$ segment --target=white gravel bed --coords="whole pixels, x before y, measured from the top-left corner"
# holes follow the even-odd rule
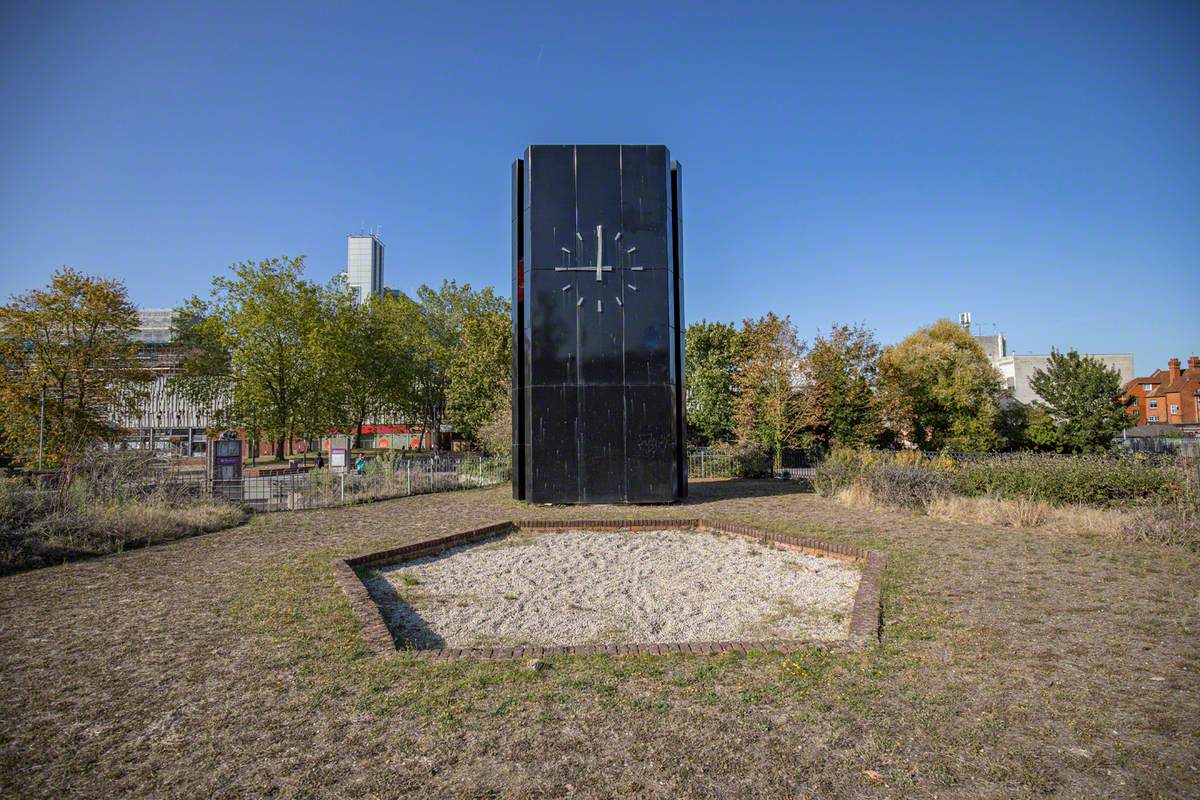
[[[366,581],[398,639],[417,648],[713,641],[781,638],[834,640],[846,638],[852,602],[861,575],[854,564],[772,548],[746,540],[703,532],[662,530],[647,532],[569,532],[519,533],[497,540],[455,548],[439,555],[382,568]]]

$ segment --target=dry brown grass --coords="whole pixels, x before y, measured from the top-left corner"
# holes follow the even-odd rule
[[[0,579],[0,798],[395,797],[884,798],[1200,797],[1200,608],[1200,554],[1067,533],[953,522],[908,512],[851,509],[781,481],[694,484],[689,502],[675,506],[531,508],[512,502],[507,487],[413,497],[348,508],[261,516],[241,528]],[[401,656],[375,659],[364,647],[359,622],[333,575],[331,560],[501,520],[532,517],[706,517],[886,551],[883,643],[864,652],[550,658],[537,672],[509,662],[425,663]]]
[[[1200,546],[1200,520],[1185,511],[1172,508],[1105,509],[1079,505],[1063,507],[1037,500],[937,495],[919,509],[933,519],[970,524],[978,524],[1010,528],[1033,529],[1060,534],[1099,536],[1121,542],[1139,542],[1196,549]],[[882,501],[863,484],[855,483],[839,491],[836,500],[847,507],[875,510],[899,510],[896,506]]]

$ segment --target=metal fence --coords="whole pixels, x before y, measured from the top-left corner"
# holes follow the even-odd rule
[[[352,470],[340,474],[326,470],[243,477],[236,480],[210,480],[204,473],[172,473],[162,475],[157,481],[160,487],[183,495],[206,496],[248,506],[259,511],[299,510],[347,505],[359,502],[502,484],[510,480],[511,468],[509,459],[458,454],[370,461],[362,473]]]
[[[738,476],[737,454],[726,451],[716,451],[709,448],[698,447],[688,449],[688,475],[690,479],[717,478],[733,478]],[[785,451],[781,467],[773,470],[774,477],[789,480],[811,480],[815,475],[815,464],[817,460],[809,451]],[[765,462],[762,467],[765,475],[766,466]]]
[[[1200,437],[1170,437],[1164,436],[1142,437],[1134,437],[1130,436],[1114,440],[1118,449],[1136,453],[1161,453],[1174,454],[1188,458],[1200,458]]]
[[[688,451],[688,476],[693,479],[708,478],[729,478],[734,476],[735,466],[733,453],[711,451],[706,448],[694,448]]]

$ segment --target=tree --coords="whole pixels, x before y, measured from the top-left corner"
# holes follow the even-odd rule
[[[1065,354],[1053,351],[1046,368],[1036,370],[1029,383],[1039,397],[1034,406],[1048,418],[1040,421],[1040,437],[1046,445],[1061,452],[1100,452],[1110,449],[1113,441],[1128,423],[1127,411],[1120,374],[1091,356],[1083,356],[1073,350]]]
[[[875,441],[881,431],[880,415],[875,395],[881,349],[872,331],[859,325],[843,325],[833,324],[827,336],[818,335],[803,361],[802,378],[803,391],[807,396],[804,427],[816,443],[826,446],[833,445],[862,446]]]
[[[490,287],[477,291],[468,284],[459,285],[453,281],[444,281],[439,290],[423,285],[418,288],[415,300],[401,295],[393,322],[395,334],[408,337],[413,345],[413,405],[408,410],[411,417],[422,421],[425,430],[435,435],[440,429],[446,413],[451,367],[463,347],[463,327],[468,318],[489,314],[506,314],[509,308],[507,299],[496,295]]]
[[[806,346],[799,341],[790,318],[769,314],[757,320],[746,319],[738,336],[740,357],[736,383],[735,419],[739,443],[762,446],[771,453],[775,467],[781,466],[783,449],[798,444],[806,413],[806,399],[800,385],[801,369]]]
[[[737,385],[736,376],[738,357],[738,333],[734,326],[726,323],[701,321],[688,326],[685,333],[685,374],[687,421],[689,437],[697,444],[706,445],[733,441],[735,437],[734,409]]]
[[[481,429],[496,416],[497,409],[504,404],[505,395],[509,394],[512,351],[511,321],[508,314],[495,311],[470,314],[463,321],[460,345],[452,355],[448,371],[447,404],[447,417],[457,432],[473,442],[478,443]]]
[[[152,375],[140,366],[133,336],[139,322],[137,313],[120,281],[93,277],[65,267],[55,273],[47,287],[16,296],[0,309],[0,366],[4,371],[0,394],[0,434],[5,449],[22,464],[37,464],[38,440],[44,428],[43,457],[50,465],[70,465],[83,450],[102,440],[113,440],[119,432],[113,420],[135,410]],[[41,416],[43,395],[45,399],[44,427]]]
[[[220,426],[247,429],[257,438],[259,430],[272,437],[276,459],[285,457],[285,443],[292,439],[298,428],[309,428],[315,423],[305,415],[319,415],[317,394],[320,390],[320,338],[326,322],[326,297],[321,288],[303,279],[304,259],[284,257],[230,265],[231,275],[213,278],[210,300],[193,297],[180,309],[175,328],[176,340],[185,351],[180,374],[172,379],[180,393],[209,407]]]
[[[998,403],[1001,387],[1000,375],[991,365],[982,349],[963,328],[946,319],[912,334],[900,343],[886,349],[881,356],[879,395],[886,423],[899,440],[925,450],[936,450],[948,447],[966,451],[989,451],[1001,448],[1005,443],[1000,431],[1002,421]]]
[[[321,366],[321,395],[324,401],[313,404],[319,420],[323,409],[324,425],[354,431],[354,447],[361,447],[364,422],[398,414],[412,405],[413,366],[416,349],[411,335],[394,335],[393,315],[399,312],[400,299],[390,296],[369,295],[364,303],[358,303],[356,295],[338,279],[329,289],[327,301],[328,312],[317,342],[318,360]]]
[[[491,414],[478,431],[478,438],[481,446],[486,453],[497,455],[510,455],[512,447],[512,412],[511,383],[510,379],[506,379],[503,384],[503,389],[498,394],[498,400]]]

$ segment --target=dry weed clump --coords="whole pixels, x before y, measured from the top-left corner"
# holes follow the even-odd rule
[[[156,478],[150,468],[153,462],[141,455],[107,454],[92,457],[82,468],[56,482],[33,483],[16,478],[0,478],[0,574],[55,564],[70,560],[114,552],[235,526],[247,520],[245,509],[199,496],[193,489]]]
[[[135,503],[94,504],[86,507],[53,510],[25,527],[0,531],[0,574],[49,565],[86,557],[111,553],[236,526],[244,522],[248,515],[243,508],[223,503],[201,501],[181,502],[165,497],[149,497]]]
[[[1200,518],[1184,509],[1172,508],[1143,508],[1121,509],[1091,507],[1083,505],[1055,506],[1044,501],[1004,499],[1000,498],[951,496],[935,499],[924,511],[931,517],[961,523],[1044,530],[1049,532],[1082,535],[1095,535],[1125,543],[1144,543],[1200,549]],[[845,491],[838,497],[842,502],[861,507],[879,507],[873,497],[863,503],[863,492]]]

